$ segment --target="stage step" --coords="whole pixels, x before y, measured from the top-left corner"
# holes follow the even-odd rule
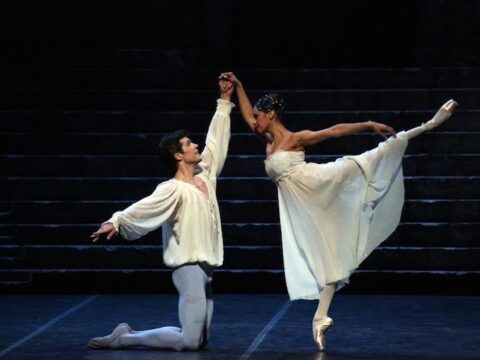
[[[86,134],[56,133],[1,133],[0,138],[0,150],[5,154],[21,154],[44,155],[59,154],[94,155],[156,155],[159,141],[163,137],[164,133],[154,134],[120,134],[112,133],[106,134],[90,133]],[[458,154],[479,154],[477,143],[480,132],[426,132],[422,137],[411,141],[407,150],[407,154],[420,154],[424,153],[441,154],[449,153]],[[369,133],[362,133],[345,137],[327,140],[308,149],[308,154],[348,154],[355,155],[376,147],[382,140],[378,135]],[[229,155],[253,155],[264,154],[264,147],[252,133],[237,133],[232,135],[229,147]],[[192,134],[192,140],[202,144],[205,140],[205,134]]]
[[[95,223],[107,220],[114,212],[124,209],[134,201],[92,201],[10,201],[11,206],[15,219],[14,223],[20,224],[25,223],[70,223],[74,222],[83,223]],[[408,222],[477,222],[480,209],[480,199],[424,199],[420,200],[406,200],[403,212],[403,221]],[[221,216],[223,222],[278,222],[278,207],[277,200],[225,200],[219,202]]]
[[[439,247],[475,247],[480,246],[480,241],[477,234],[480,233],[480,223],[476,222],[455,223],[423,222],[413,223],[403,222],[383,245],[390,246]],[[89,245],[91,241],[89,235],[100,227],[100,222],[89,224],[47,224],[0,224],[0,231],[15,233],[15,237],[6,237],[2,238],[2,244],[7,245]],[[222,222],[224,245],[248,246],[281,245],[280,225],[276,223],[230,223]],[[163,242],[161,230],[157,230],[140,239],[130,242],[124,240],[120,237],[115,237],[106,244],[115,245],[159,245]]]
[[[215,110],[215,102],[211,102],[209,110],[203,111],[184,110],[180,111],[70,111],[56,111],[0,110],[0,119],[3,130],[7,132],[64,133],[162,133],[174,131],[180,128],[184,128],[191,132],[198,133],[205,133]],[[287,124],[292,130],[313,129],[322,129],[339,123],[350,122],[360,122],[370,120],[387,123],[398,131],[415,127],[432,118],[442,104],[433,104],[432,109],[418,110],[408,110],[410,106],[406,104],[395,110],[387,111],[378,110],[366,111],[353,110],[349,111],[324,111],[320,110],[304,111],[285,111],[284,116]],[[460,104],[452,118],[435,131],[480,131],[480,111],[478,107],[468,108]],[[249,130],[240,116],[238,106],[234,108],[231,122],[233,132],[245,132]]]
[[[8,270],[4,269],[0,270],[0,290],[2,285],[8,285],[9,283],[18,284],[22,283],[29,282],[31,278],[28,271]]]
[[[29,246],[9,246],[1,245],[0,254],[10,256],[0,256],[0,267],[4,269],[54,269],[58,268],[71,269],[122,269],[126,270],[141,269],[159,269],[166,268],[162,259],[162,247],[158,245],[94,245],[58,246],[45,245]],[[375,249],[359,268],[363,270],[374,270],[431,271],[435,270],[450,271],[480,271],[480,264],[477,260],[480,253],[480,247],[472,247],[468,248],[460,247],[436,248],[414,247],[381,247]],[[256,269],[261,268],[279,270],[283,269],[282,251],[281,246],[226,246],[223,269]],[[399,256],[403,261],[398,261]]]
[[[218,96],[218,91],[192,90],[106,90],[16,89],[0,89],[0,107],[5,110],[90,110],[117,111],[136,110],[149,111],[153,110],[174,111],[196,110],[211,111]],[[449,99],[454,98],[465,109],[477,109],[480,92],[480,88],[410,89],[387,89],[325,90],[282,90],[277,92],[286,98],[286,109],[299,111],[338,110],[395,110],[407,108],[413,110],[437,109]],[[250,90],[249,95],[253,100],[263,96],[268,90]]]
[[[104,66],[96,66],[92,63],[79,66],[48,68],[40,66],[17,66],[0,68],[3,88],[42,88],[83,89],[116,89],[163,89],[188,90],[194,87],[207,90],[214,88],[219,72],[214,70],[200,69],[179,69],[185,66],[177,63],[167,64],[173,56],[194,58],[194,53],[178,50],[160,52],[156,58],[167,63],[161,67],[137,67],[134,63],[127,67],[125,63],[132,52],[124,51],[120,64],[111,63]],[[267,70],[243,69],[235,72],[248,90],[263,89],[286,89],[377,89],[381,88],[398,89],[466,87],[477,87],[480,82],[480,68],[440,68],[433,68],[324,69],[273,69]]]
[[[30,67],[33,65],[41,68],[45,70],[50,68],[54,69],[86,67],[93,67],[110,68],[113,66],[120,68],[143,67],[147,66],[155,68],[180,69],[190,69],[197,66],[203,62],[202,54],[190,48],[169,48],[165,49],[155,48],[100,48],[96,47],[86,48],[73,48],[63,47],[57,48],[35,47],[20,47],[12,48],[4,47],[0,53],[0,66],[9,68],[14,67]]]
[[[10,192],[0,194],[0,200],[28,201],[29,200],[61,201],[76,200],[139,200],[144,197],[151,194],[159,183],[168,180],[168,178],[145,177],[129,178],[110,177],[104,178],[79,177],[71,178],[25,178],[11,177],[4,181],[5,186]],[[480,176],[406,176],[405,179],[406,199],[480,199]],[[276,200],[278,191],[274,183],[268,177],[221,177],[217,183],[217,197],[222,200]]]
[[[73,293],[77,294],[94,293],[171,293],[175,292],[171,279],[171,271],[162,269],[115,270],[91,269],[87,270],[75,269],[33,270],[24,268],[13,273],[9,271],[0,270],[0,290],[3,293],[55,293],[59,294]],[[480,272],[450,271],[375,271],[359,270],[353,274],[349,285],[343,289],[341,293],[366,294],[411,294],[480,295],[479,288],[471,285],[480,282]],[[213,286],[214,293],[286,293],[285,281],[283,271],[279,270],[258,269],[252,270],[230,270],[220,269],[215,272]],[[6,287],[1,281],[3,277],[12,278],[28,279],[23,282],[24,286],[13,285]]]
[[[39,180],[43,177],[82,178],[86,179],[98,177],[111,177],[119,180],[123,177],[135,178],[154,177],[159,180],[168,174],[159,157],[154,155],[137,155],[133,156],[125,155],[2,155],[0,159],[0,172],[10,178],[15,176],[19,181],[23,177],[35,177]],[[446,154],[409,154],[404,156],[403,163],[403,176],[480,176],[480,159],[480,154]],[[264,161],[266,155],[229,155],[226,161],[221,174],[222,177],[265,177]],[[334,161],[346,154],[326,155],[311,155],[307,153],[306,162],[324,163]]]

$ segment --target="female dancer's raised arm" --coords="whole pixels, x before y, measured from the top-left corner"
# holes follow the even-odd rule
[[[384,124],[369,121],[360,123],[344,123],[335,125],[329,128],[316,131],[306,130],[291,133],[291,138],[289,142],[290,147],[297,149],[316,144],[327,139],[340,137],[356,133],[367,130],[373,130],[385,139],[388,137],[384,134],[395,135],[395,130]],[[267,143],[272,143],[274,139],[269,132],[260,132],[258,128],[258,124],[256,120],[256,113],[250,101],[240,80],[231,72],[221,73],[220,78],[230,81],[235,87],[240,106],[241,113],[245,121],[251,130],[263,141]]]
[[[235,87],[237,95],[241,113],[244,120],[249,127],[251,131],[255,133],[263,142],[270,143],[272,142],[272,136],[268,133],[261,134],[256,131],[256,122],[253,107],[248,97],[242,84],[238,78],[231,72],[227,72],[220,75],[219,79],[224,79],[230,81]]]

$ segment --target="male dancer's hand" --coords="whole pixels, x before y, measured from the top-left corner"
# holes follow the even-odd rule
[[[105,223],[95,232],[89,237],[93,240],[91,241],[94,242],[98,241],[101,237],[106,236],[106,239],[109,240],[114,236],[118,233],[117,232],[114,227],[113,224],[109,223]]]
[[[396,131],[391,127],[384,124],[379,123],[371,121],[369,121],[372,130],[376,132],[379,135],[386,141],[387,137],[385,134],[386,133],[394,137],[396,136]]]
[[[230,101],[234,88],[233,84],[229,81],[221,78],[219,82],[220,94],[220,96],[222,99]]]

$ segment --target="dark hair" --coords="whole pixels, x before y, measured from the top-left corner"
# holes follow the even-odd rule
[[[282,97],[278,94],[272,93],[273,94],[268,94],[259,99],[255,104],[258,109],[263,112],[268,112],[274,110],[280,120],[283,114],[284,106],[284,101]]]
[[[169,170],[173,175],[177,170],[177,162],[174,157],[175,153],[183,153],[182,145],[180,143],[181,139],[188,136],[188,132],[183,129],[165,135],[162,139],[159,144],[159,153],[160,157]]]

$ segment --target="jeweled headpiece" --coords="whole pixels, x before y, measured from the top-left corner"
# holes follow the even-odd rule
[[[264,112],[268,112],[272,110],[276,111],[277,115],[281,115],[281,114],[284,109],[284,103],[282,98],[277,94],[268,94],[256,101],[255,105],[260,111]]]

